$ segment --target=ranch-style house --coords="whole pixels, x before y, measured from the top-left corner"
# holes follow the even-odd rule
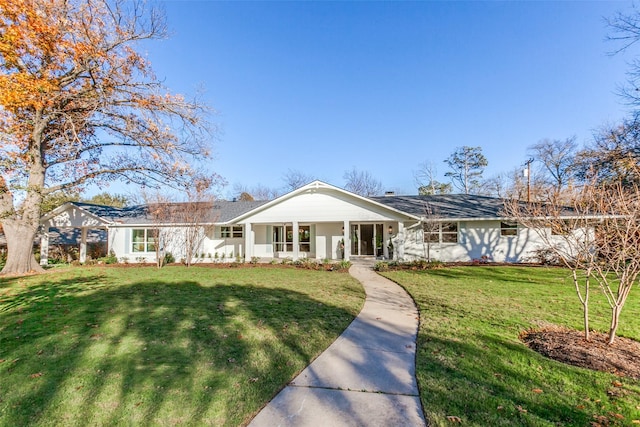
[[[315,181],[271,201],[215,201],[197,223],[187,224],[171,217],[160,220],[152,215],[150,206],[144,205],[125,208],[118,208],[75,202],[65,203],[42,218],[41,263],[46,264],[50,230],[80,229],[80,262],[86,261],[87,236],[99,230],[106,236],[108,253],[112,253],[122,262],[155,262],[157,257],[170,252],[177,261],[185,258],[184,238],[180,238],[189,227],[198,227],[198,247],[193,256],[204,262],[277,258],[331,260],[348,260],[359,257],[401,260],[429,259],[447,262],[482,260],[517,263],[532,261],[543,243],[536,231],[521,226],[503,215],[504,201],[498,198],[473,195],[398,196],[363,197],[320,181]]]

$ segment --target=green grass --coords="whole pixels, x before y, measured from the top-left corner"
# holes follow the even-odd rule
[[[640,418],[640,381],[565,365],[546,358],[528,348],[517,339],[521,331],[546,323],[551,323],[580,329],[582,325],[581,308],[567,270],[551,268],[460,267],[420,272],[403,271],[387,272],[383,275],[403,285],[417,302],[421,318],[418,338],[417,375],[421,397],[427,419],[434,426],[451,425],[454,417],[459,417],[465,426],[556,426],[621,425],[630,425]],[[622,313],[620,335],[640,340],[640,296],[638,288],[631,295]],[[608,307],[602,295],[593,292],[591,306],[592,329],[607,332]]]
[[[0,278],[0,426],[30,425],[243,425],[281,388],[334,340],[358,313],[363,303],[364,291],[349,274],[278,268],[216,269],[172,267],[156,268],[106,268],[102,267],[64,268],[39,276]]]

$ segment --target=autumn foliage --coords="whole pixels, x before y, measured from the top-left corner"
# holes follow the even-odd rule
[[[9,259],[4,271],[22,272],[38,268],[32,263],[31,248],[23,248],[17,241],[32,241],[39,222],[41,198],[53,192],[80,188],[87,183],[120,180],[146,185],[173,183],[185,186],[198,175],[194,170],[193,163],[209,153],[207,128],[203,120],[206,109],[198,103],[170,93],[153,74],[150,65],[135,47],[140,41],[164,37],[164,21],[158,11],[136,1],[76,0],[0,0],[0,160],[0,219],[9,240]]]

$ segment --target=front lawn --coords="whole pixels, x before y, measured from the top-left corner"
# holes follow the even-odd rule
[[[364,291],[357,281],[344,273],[261,267],[225,269],[171,266],[159,270],[152,267],[99,267],[65,268],[37,276],[0,279],[0,426],[30,425],[243,425],[282,387],[333,341],[359,312],[364,300]]]
[[[570,366],[548,359],[531,350],[518,340],[521,331],[549,323],[580,329],[582,325],[581,308],[567,270],[552,268],[496,267],[457,267],[419,272],[407,271],[387,272],[383,274],[404,286],[417,302],[421,319],[418,339],[417,376],[422,401],[429,425],[500,426],[586,426],[631,425],[640,424],[640,381]],[[634,289],[622,313],[619,335],[640,340],[640,289]],[[594,289],[592,293],[591,310],[592,328],[606,332],[608,308],[603,296]]]

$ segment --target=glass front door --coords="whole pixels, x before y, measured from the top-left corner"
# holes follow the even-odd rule
[[[378,239],[382,240],[382,224],[351,224],[351,254],[354,255],[371,256],[375,255],[376,243]],[[380,237],[377,239],[377,235],[379,233]]]

